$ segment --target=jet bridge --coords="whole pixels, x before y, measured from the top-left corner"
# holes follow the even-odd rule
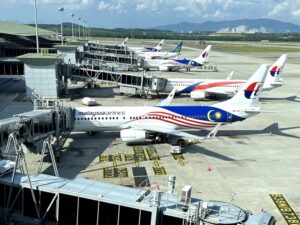
[[[59,142],[65,132],[72,129],[73,123],[73,118],[72,114],[73,110],[70,108],[64,108],[63,110],[53,109],[48,109],[36,110],[20,114],[14,115],[13,117],[1,120],[0,121],[0,149],[4,150],[3,149],[8,141],[10,134],[15,132],[19,143],[29,143],[34,144],[39,141],[44,139],[52,135],[57,137],[57,143]]]
[[[0,221],[6,224],[42,224],[79,225],[168,225],[181,225],[185,224],[196,225],[237,225],[241,224],[250,225],[275,225],[275,218],[269,212],[264,212],[253,214],[233,204],[217,201],[209,201],[193,198],[190,185],[189,191],[183,188],[178,196],[158,190],[144,189],[137,189],[105,183],[77,177],[71,180],[65,179],[60,177],[43,174],[39,174],[34,176],[24,173],[15,173],[16,167],[13,162],[6,160],[0,160],[0,171],[4,171],[0,176]],[[25,158],[23,158],[24,164],[26,164]]]
[[[77,61],[84,65],[92,66],[97,65],[99,66],[104,64],[108,64],[112,67],[122,67],[122,69],[134,70],[138,70],[138,69],[143,63],[143,59],[137,56],[134,52],[130,50],[125,46],[111,45],[95,43],[87,43],[84,47],[84,52],[77,52]]]
[[[93,81],[91,82],[103,81],[118,85],[120,88],[120,94],[145,96],[150,95],[156,95],[160,92],[164,90],[167,84],[167,79],[162,77],[157,77],[144,71],[140,73],[131,74],[131,73],[118,72],[106,70],[100,70],[93,68],[89,68],[85,66],[81,66],[77,67],[73,67],[71,73],[72,77],[85,78]]]

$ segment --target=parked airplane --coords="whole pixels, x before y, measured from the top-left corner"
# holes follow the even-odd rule
[[[186,143],[186,139],[190,139],[199,141],[208,137],[201,137],[187,133],[185,130],[197,130],[214,127],[213,132],[208,135],[215,135],[221,124],[223,125],[245,120],[247,118],[259,113],[261,108],[257,106],[262,89],[262,86],[266,76],[269,67],[263,64],[257,70],[238,92],[235,96],[228,100],[211,106],[169,106],[175,92],[175,88],[167,98],[157,106],[150,107],[146,106],[116,107],[81,107],[75,108],[75,120],[74,131],[101,131],[99,130],[110,131],[115,130],[120,131],[121,141],[128,142],[143,142],[147,140],[167,140],[173,143]]]
[[[121,42],[120,46],[126,46],[128,39],[128,37],[126,37],[122,43]]]
[[[133,51],[137,53],[142,52],[159,52],[162,48],[164,41],[164,39],[162,39],[156,47],[128,47],[128,49]]]
[[[176,87],[176,93],[181,94],[190,94],[190,97],[196,99],[202,99],[219,94],[228,95],[232,95],[236,93],[239,89],[247,80],[231,80],[232,74],[234,73],[230,73],[226,79],[192,79],[172,78],[168,78],[165,88],[161,93],[168,93]],[[266,80],[263,86],[263,90],[270,90],[281,86],[284,80],[280,76],[280,72],[282,72],[286,62],[287,54],[282,54],[277,60],[270,68],[267,74]]]
[[[199,67],[204,65],[208,60],[208,55],[211,49],[211,45],[208,45],[205,50],[201,52],[201,53],[197,58],[191,59],[175,59],[155,60],[144,60],[143,67],[143,68],[148,69],[157,69],[161,71],[177,71],[181,69],[189,69],[193,67]]]
[[[137,55],[146,59],[169,59],[177,57],[180,53],[183,45],[183,41],[180,41],[174,49],[173,49],[169,52],[157,52],[159,51],[151,52],[138,52],[136,53]]]

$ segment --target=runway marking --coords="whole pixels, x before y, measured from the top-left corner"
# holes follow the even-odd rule
[[[183,155],[181,154],[172,154],[173,158],[177,161],[178,161],[181,166],[185,166],[185,160]]]
[[[108,155],[99,155],[99,162],[109,162],[109,158]]]
[[[144,148],[140,146],[137,146],[133,147],[135,157],[134,155],[134,157],[138,159],[135,159],[135,161],[146,161],[147,159],[145,153],[143,149]]]
[[[123,178],[128,177],[128,171],[126,167],[107,167],[109,168],[104,168],[103,171],[103,177],[106,178]]]
[[[160,165],[159,161],[155,160],[153,162],[153,170],[155,175],[167,175],[167,172],[164,166]]]
[[[124,154],[125,161],[134,161],[134,154]]]
[[[153,146],[148,146],[150,147],[146,147],[145,149],[149,159],[149,160],[153,161],[151,160],[160,160],[160,158],[158,154],[157,155],[157,151],[155,147]]]
[[[287,201],[282,194],[269,194],[274,203],[277,207],[284,219],[288,225],[300,225],[300,218],[291,207]]]
[[[122,161],[122,155],[119,153],[115,153],[117,154],[109,155],[99,155],[99,162],[117,162]]]

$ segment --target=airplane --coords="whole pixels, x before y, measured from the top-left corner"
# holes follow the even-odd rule
[[[159,52],[162,48],[164,41],[164,39],[162,39],[156,47],[128,47],[128,49],[137,53],[144,52]]]
[[[122,43],[121,42],[120,46],[126,46],[128,39],[128,37],[126,37]]]
[[[165,89],[159,93],[168,93],[176,87],[176,94],[190,94],[190,98],[201,100],[217,94],[226,95],[232,95],[236,93],[239,89],[247,80],[231,80],[233,73],[232,71],[226,79],[193,79],[171,78],[167,78],[167,83]],[[271,90],[278,87],[282,86],[283,80],[280,76],[280,74],[283,70],[286,62],[287,54],[282,54],[270,68],[267,74],[266,81],[264,82],[263,89],[264,91]]]
[[[180,41],[174,49],[173,49],[169,52],[161,52],[157,51],[145,52],[138,52],[136,53],[137,55],[146,59],[169,59],[177,57],[180,53],[183,45],[183,41]]]
[[[84,131],[91,132],[104,130],[105,131],[120,131],[121,141],[129,143],[140,143],[150,140],[158,142],[167,141],[176,144],[182,145],[193,142],[196,143],[215,135],[221,125],[230,124],[234,122],[242,121],[261,112],[257,105],[262,91],[262,87],[269,67],[268,65],[262,64],[237,93],[229,100],[210,106],[169,106],[175,93],[175,89],[170,93],[168,97],[156,106],[131,106],[109,107],[102,106],[90,107],[76,107],[74,114],[75,118],[74,131]],[[214,129],[205,137],[195,135],[185,132],[189,130],[201,130],[199,129],[212,128]]]
[[[184,68],[188,70],[193,67],[200,67],[204,65],[204,64],[208,62],[208,55],[210,51],[212,46],[208,45],[205,50],[201,52],[201,53],[197,58],[191,59],[173,59],[155,60],[149,59],[151,60],[144,60],[143,67],[143,68],[147,70],[152,69],[157,69],[161,71],[177,71]]]

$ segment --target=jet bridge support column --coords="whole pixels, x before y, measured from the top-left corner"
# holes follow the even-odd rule
[[[40,96],[46,98],[50,98],[54,99],[59,97],[61,93],[63,93],[66,86],[62,78],[61,70],[58,69],[58,65],[62,65],[65,56],[62,54],[35,54],[31,53],[27,54],[16,57],[24,63],[25,79],[26,89],[26,96],[31,99],[33,90]]]

